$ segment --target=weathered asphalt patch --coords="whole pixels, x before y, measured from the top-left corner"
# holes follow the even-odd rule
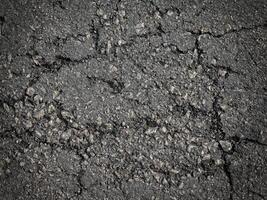
[[[265,199],[267,195],[266,160],[267,133],[266,120],[266,4],[265,0],[223,1],[203,0],[199,1],[143,0],[86,1],[58,0],[34,2],[30,0],[22,1],[1,0],[0,8],[0,194],[3,199],[70,199],[74,200],[93,199]]]

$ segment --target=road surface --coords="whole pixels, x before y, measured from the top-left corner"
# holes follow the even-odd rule
[[[39,0],[0,0],[0,199],[7,200],[146,200],[212,200],[267,199],[267,59],[267,0]]]

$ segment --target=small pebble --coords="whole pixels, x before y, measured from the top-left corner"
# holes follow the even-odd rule
[[[212,59],[211,62],[212,65],[216,65],[217,64],[217,60],[216,59]]]
[[[52,105],[49,105],[48,109],[48,113],[50,113],[50,114],[54,112],[56,110],[54,106],[55,105],[50,104]]]
[[[232,149],[232,144],[228,141],[224,141],[223,140],[219,141],[219,142],[224,151],[228,152],[229,151]]]
[[[171,16],[175,13],[171,10],[168,10],[167,13],[168,16]]]
[[[42,97],[40,95],[36,95],[35,97],[34,95],[34,100],[37,104],[38,103],[42,102]]]
[[[162,132],[164,133],[168,132],[167,131],[166,127],[162,127]]]
[[[68,140],[71,136],[72,134],[72,130],[70,129],[66,131],[61,134],[61,138],[64,140]]]
[[[64,119],[71,119],[72,117],[71,113],[70,113],[66,111],[62,111],[61,114]]]
[[[39,111],[34,114],[34,118],[38,120],[42,119],[44,117],[45,113],[45,111],[43,110],[41,110]]]
[[[5,103],[3,103],[3,106],[6,112],[10,112],[10,107]]]
[[[96,122],[98,126],[102,125],[102,118],[100,117],[98,117],[96,121]]]
[[[140,34],[142,30],[143,30],[145,26],[144,23],[140,23],[135,26],[136,32],[138,34]]]
[[[31,128],[33,126],[31,121],[29,120],[27,120],[24,124],[27,129]]]
[[[98,17],[99,16],[103,16],[104,13],[102,9],[98,9],[97,12]]]
[[[126,15],[125,10],[120,10],[119,13],[120,16],[123,17]]]
[[[29,96],[33,96],[35,92],[35,89],[31,87],[27,88],[26,94]]]
[[[220,69],[218,73],[219,73],[220,76],[224,77],[227,73],[227,71],[226,70],[222,70]]]
[[[35,133],[35,135],[39,138],[43,137],[42,136],[42,133],[36,130]]]

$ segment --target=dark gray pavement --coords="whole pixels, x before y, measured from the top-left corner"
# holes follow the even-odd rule
[[[267,199],[267,47],[267,0],[76,0],[0,0],[0,200],[7,200],[189,200],[258,200]]]

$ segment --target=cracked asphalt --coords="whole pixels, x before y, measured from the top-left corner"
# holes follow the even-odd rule
[[[267,199],[267,58],[267,0],[39,0],[0,0],[0,199],[7,200],[171,200],[240,200],[258,200]]]

